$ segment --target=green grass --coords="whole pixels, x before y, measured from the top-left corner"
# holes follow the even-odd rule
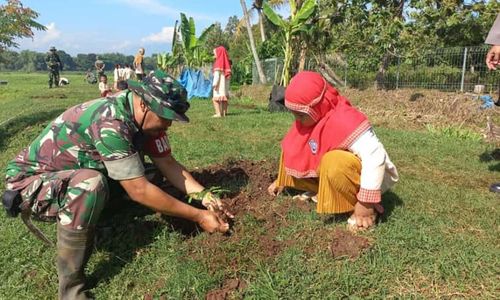
[[[388,213],[376,229],[362,234],[375,242],[373,248],[356,260],[333,259],[325,248],[306,252],[308,239],[297,235],[302,232],[319,233],[323,230],[345,225],[341,222],[329,222],[312,212],[293,211],[286,215],[286,220],[277,231],[277,239],[296,239],[296,243],[287,247],[275,258],[267,259],[254,253],[256,245],[251,233],[259,234],[266,225],[250,216],[242,216],[239,224],[250,234],[237,241],[229,240],[221,243],[215,253],[201,247],[208,237],[204,234],[188,239],[144,209],[126,209],[108,217],[107,224],[113,224],[112,234],[100,242],[89,264],[88,273],[96,286],[93,290],[97,299],[143,299],[145,294],[166,299],[203,299],[208,291],[220,287],[225,279],[238,277],[248,284],[244,292],[232,296],[237,298],[256,299],[423,298],[455,298],[490,299],[499,298],[499,197],[487,191],[488,184],[499,180],[499,165],[488,154],[494,147],[463,135],[457,136],[438,131],[432,133],[375,128],[400,173],[401,180],[384,200]],[[201,168],[230,159],[263,160],[275,161],[279,153],[279,142],[293,118],[287,113],[269,114],[263,100],[235,99],[230,106],[230,116],[225,119],[213,119],[211,103],[205,100],[193,100],[189,115],[192,120],[190,124],[175,124],[170,130],[169,136],[175,157],[190,169]],[[0,88],[0,164],[2,168],[53,118],[67,107],[99,96],[97,86],[84,83],[82,74],[63,74],[72,81],[68,87],[48,90],[45,74],[0,73],[0,79],[9,79],[9,84]],[[20,219],[8,219],[0,212],[0,279],[0,299],[54,299],[57,292],[57,276],[55,268],[55,251],[45,246],[27,231]],[[55,240],[55,228],[53,224],[37,224]],[[239,261],[237,270],[228,266],[233,261]]]

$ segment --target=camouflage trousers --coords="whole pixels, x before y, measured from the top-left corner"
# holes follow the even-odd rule
[[[29,178],[31,182],[20,192],[23,199],[22,209],[31,209],[33,214],[41,219],[56,219],[61,225],[78,230],[87,228],[90,225],[96,225],[100,215],[107,201],[109,192],[107,178],[101,173],[95,170],[87,169],[78,169],[40,174]]]
[[[52,87],[52,85],[57,86],[59,85],[59,70],[57,70],[49,69],[49,79],[48,84],[49,82],[49,87]]]

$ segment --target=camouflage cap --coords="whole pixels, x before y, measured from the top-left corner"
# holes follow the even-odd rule
[[[184,113],[191,107],[187,101],[187,92],[185,88],[171,76],[160,70],[156,70],[155,72],[152,72],[147,76],[141,82],[128,79],[128,88],[140,96],[151,111],[164,119],[175,120],[183,122],[189,122],[189,118]]]

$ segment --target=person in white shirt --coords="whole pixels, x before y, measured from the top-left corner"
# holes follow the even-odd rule
[[[125,64],[125,66],[123,70],[123,79],[126,81],[130,79],[131,79],[133,72],[133,71],[130,66],[129,64]]]
[[[391,161],[386,151],[374,132],[366,116],[351,105],[349,101],[338,93],[318,72],[302,71],[293,77],[285,92],[285,105],[295,117],[295,121],[281,143],[282,153],[277,179],[269,186],[268,191],[271,195],[277,195],[285,186],[309,192],[305,194],[317,202],[317,213],[341,213],[352,212],[348,222],[351,229],[356,230],[366,229],[375,225],[377,215],[383,212],[381,201],[381,194],[389,189],[399,178],[395,165]]]
[[[118,90],[117,85],[119,81],[123,80],[123,68],[121,68],[120,64],[115,64],[115,66],[113,74],[113,82],[114,80],[113,86],[114,90]]]

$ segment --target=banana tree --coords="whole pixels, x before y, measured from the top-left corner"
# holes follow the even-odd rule
[[[284,67],[283,67],[281,83],[283,86],[287,86],[291,78],[291,69],[292,59],[294,55],[294,50],[292,47],[292,39],[301,33],[307,31],[309,27],[308,22],[310,18],[316,10],[317,6],[316,0],[305,0],[302,6],[297,10],[296,0],[289,0],[290,8],[290,17],[287,21],[273,11],[273,9],[266,3],[263,4],[263,11],[267,18],[274,24],[278,26],[283,30],[285,42],[284,49]]]
[[[206,41],[208,33],[214,28],[215,24],[211,24],[209,27],[204,30],[198,38],[196,36],[196,29],[194,20],[191,16],[188,21],[188,19],[184,13],[180,13],[181,21],[180,27],[181,39],[181,43],[183,52],[183,56],[185,63],[187,67],[200,67],[206,62],[210,61],[212,56],[208,54],[203,50],[203,46]]]

